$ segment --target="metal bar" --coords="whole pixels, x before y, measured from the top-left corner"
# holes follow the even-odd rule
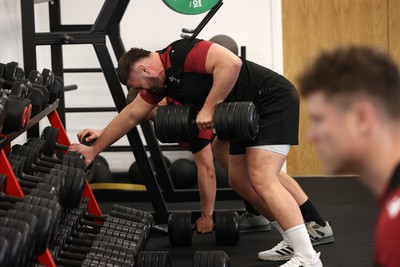
[[[95,44],[104,43],[105,45],[106,40],[105,36],[105,32],[50,32],[46,33],[36,33],[34,37],[36,45],[53,45],[74,44]]]
[[[192,34],[189,38],[195,38],[201,31],[211,19],[223,4],[222,0],[219,1],[219,2],[214,5],[203,19],[195,29]]]
[[[102,69],[100,68],[64,68],[64,73],[87,73],[94,72],[99,73],[97,72],[102,72]]]
[[[35,39],[35,28],[34,9],[34,5],[33,0],[20,0],[21,8],[21,15],[22,33],[23,49],[24,67],[25,73],[30,73],[30,71],[37,69],[37,57],[34,39]]]
[[[150,152],[152,158],[154,163],[156,174],[157,172],[157,179],[161,185],[164,190],[168,192],[173,192],[174,188],[169,172],[167,171],[167,167],[164,161],[163,157],[158,141],[155,136],[154,130],[151,126],[149,121],[145,121],[141,123],[141,128]]]
[[[73,108],[67,108],[66,107],[65,112],[70,113],[89,112],[117,112],[118,110],[114,107],[80,107],[77,107]]]

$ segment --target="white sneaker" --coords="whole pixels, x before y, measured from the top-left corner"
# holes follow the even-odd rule
[[[239,219],[240,227],[241,230],[248,230],[252,229],[261,228],[265,231],[267,231],[271,230],[271,225],[270,223],[264,216],[260,215],[255,215],[249,212],[245,211],[244,213],[240,215]]]
[[[289,261],[282,265],[279,266],[282,267],[323,267],[323,265],[319,257],[320,257],[320,253],[316,253],[316,255],[314,259],[311,262],[297,255],[290,259]]]
[[[264,251],[258,253],[258,257],[260,260],[269,261],[282,261],[291,259],[294,255],[294,251],[289,241],[290,240],[284,239],[274,247],[272,249]]]
[[[332,229],[330,224],[327,220],[326,222],[326,226],[322,226],[317,224],[315,221],[311,221],[306,223],[306,228],[313,246],[329,243],[334,242],[333,230]]]

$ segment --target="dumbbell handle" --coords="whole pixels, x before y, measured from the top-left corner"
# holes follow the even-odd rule
[[[2,192],[0,192],[0,199],[8,202],[14,203],[20,201],[24,200],[23,199],[23,198],[11,196],[6,194]]]
[[[79,267],[82,266],[82,262],[81,261],[71,260],[66,259],[59,257],[55,257],[54,261],[55,260],[58,266],[59,265],[71,266],[75,266]]]

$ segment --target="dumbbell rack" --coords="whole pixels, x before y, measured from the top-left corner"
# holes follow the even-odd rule
[[[13,132],[6,135],[0,134],[0,173],[7,175],[6,194],[18,197],[24,197],[24,195],[17,179],[10,164],[5,152],[10,150],[11,141],[12,141],[32,127],[38,125],[38,122],[45,117],[47,117],[52,127],[59,129],[59,136],[57,142],[64,145],[69,146],[70,142],[60,118],[56,110],[59,104],[59,100],[56,100],[53,104],[49,106],[37,115],[31,119],[24,130],[17,132]],[[102,216],[99,206],[87,181],[86,182],[82,196],[89,199],[88,209],[90,213]],[[39,263],[49,266],[56,266],[56,265],[48,249],[47,249],[45,253],[37,257]]]

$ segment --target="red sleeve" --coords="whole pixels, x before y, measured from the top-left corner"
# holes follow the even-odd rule
[[[200,138],[212,140],[213,138],[213,131],[212,129],[210,130],[201,130],[200,129],[198,138]]]
[[[143,99],[146,102],[153,105],[157,105],[164,97],[164,95],[159,94],[155,94],[150,92],[147,90],[141,90],[139,94]]]
[[[213,43],[208,41],[201,41],[197,43],[196,43],[185,59],[184,70],[186,72],[193,72],[198,73],[205,74],[207,73],[206,68],[206,59],[208,51],[210,47]]]

